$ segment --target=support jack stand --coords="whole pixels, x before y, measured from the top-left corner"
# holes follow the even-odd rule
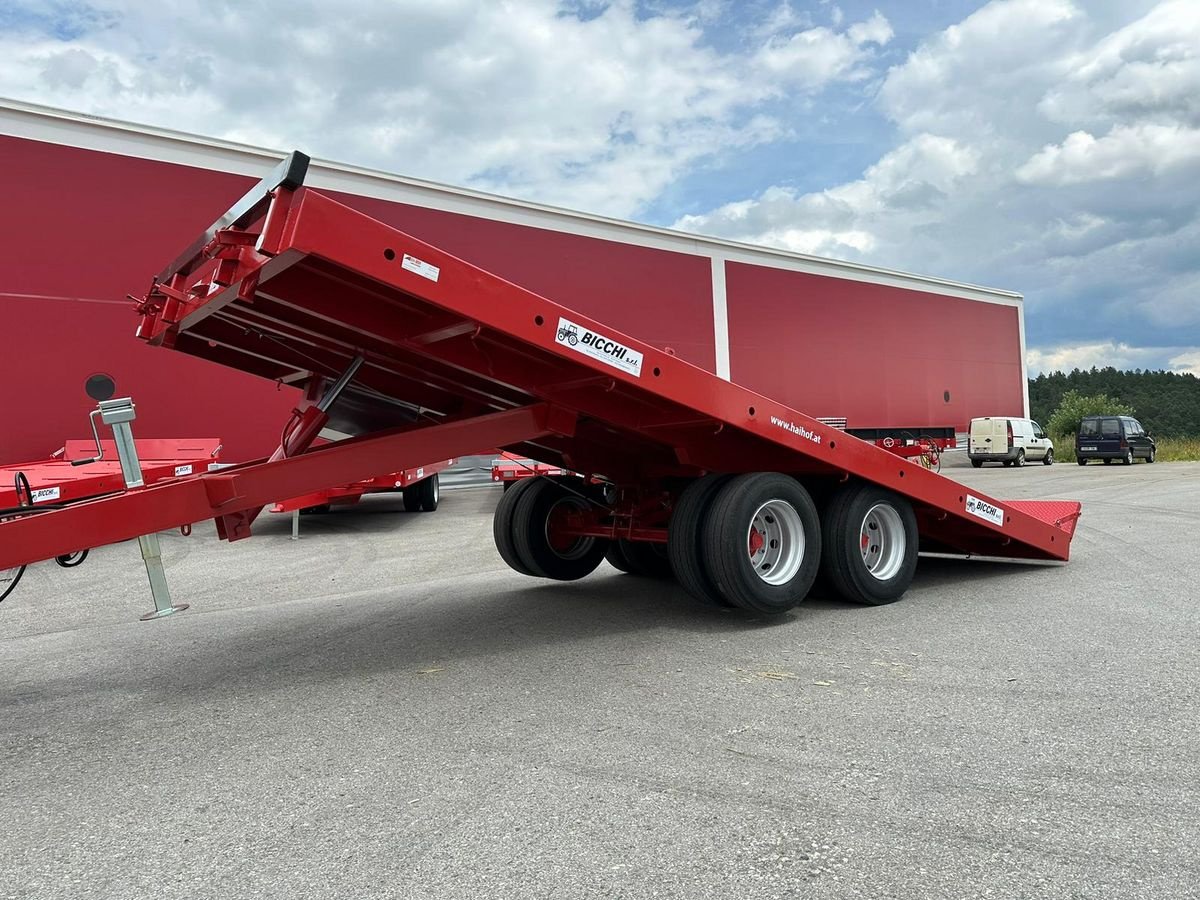
[[[98,454],[94,459],[78,461],[72,465],[97,461],[103,456],[103,450],[96,428],[96,416],[99,415],[102,422],[111,427],[126,489],[136,489],[144,486],[143,475],[130,424],[136,417],[134,405],[130,397],[100,401],[91,416],[93,434],[96,439]],[[160,542],[157,533],[137,537],[156,609],[139,617],[143,621],[165,617],[187,609],[189,604],[172,604],[162,561]]]

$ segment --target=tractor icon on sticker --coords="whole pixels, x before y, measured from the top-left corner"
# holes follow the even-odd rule
[[[577,332],[577,326],[573,324],[568,324],[559,327],[557,334],[557,340],[561,343],[566,343],[572,346],[576,346],[579,340]]]

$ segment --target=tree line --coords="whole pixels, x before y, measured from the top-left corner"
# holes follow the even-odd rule
[[[1075,369],[1068,373],[1058,372],[1043,374],[1029,380],[1031,416],[1044,424],[1061,405],[1064,395],[1071,391],[1087,396],[1106,395],[1130,410],[1150,433],[1167,437],[1200,437],[1200,379],[1193,375],[1165,371],[1119,370],[1112,367],[1085,370]]]

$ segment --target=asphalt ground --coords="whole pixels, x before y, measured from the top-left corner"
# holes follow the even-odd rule
[[[173,596],[193,608],[166,621],[138,622],[150,603],[135,544],[99,549],[77,570],[39,564],[0,609],[0,898],[583,898],[1179,898],[1200,896],[1200,812],[1197,675],[1200,464],[971,469],[952,457],[951,474],[997,497],[1080,498],[1085,506],[1070,565],[1052,568],[924,559],[904,601],[872,609],[816,597],[775,622],[695,607],[677,587],[602,570],[570,585],[533,580],[508,571],[492,548],[490,519],[497,488],[446,490],[439,512],[404,514],[397,495],[368,498],[359,510],[303,519],[302,540],[291,542],[288,516],[267,517],[254,540],[222,545],[206,526],[162,539]]]

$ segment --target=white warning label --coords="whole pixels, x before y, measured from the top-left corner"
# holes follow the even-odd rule
[[[440,269],[433,265],[423,261],[415,257],[405,254],[402,260],[402,268],[406,269],[418,275],[434,282],[438,281],[440,274]]]

